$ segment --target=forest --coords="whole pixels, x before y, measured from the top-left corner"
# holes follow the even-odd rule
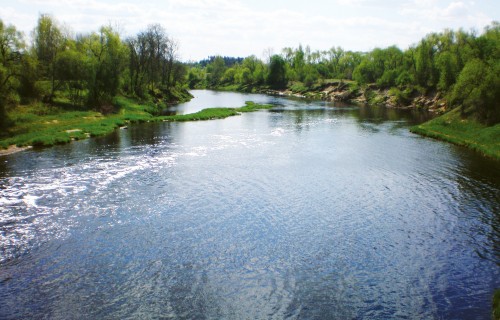
[[[296,48],[283,48],[280,53],[268,53],[266,58],[260,59],[254,55],[244,58],[213,56],[199,62],[182,63],[178,54],[178,42],[169,36],[165,28],[158,24],[151,25],[135,36],[124,38],[112,26],[103,26],[97,31],[86,34],[75,34],[51,15],[41,14],[31,36],[31,43],[27,43],[26,36],[11,25],[6,25],[0,19],[0,138],[12,135],[9,128],[17,124],[11,117],[21,105],[29,105],[40,113],[48,112],[47,106],[55,106],[64,110],[91,110],[105,114],[116,112],[120,105],[115,102],[117,97],[124,96],[161,110],[166,104],[187,99],[186,90],[190,88],[228,89],[242,91],[257,91],[269,88],[298,90],[312,87],[333,79],[349,82],[353,91],[370,85],[387,90],[402,104],[407,104],[415,96],[439,92],[446,100],[448,109],[458,108],[462,116],[473,117],[485,125],[493,125],[500,122],[500,24],[494,21],[480,33],[476,31],[450,30],[429,34],[417,43],[404,50],[394,46],[374,49],[368,52],[356,52],[337,47],[324,51],[313,50],[309,47],[300,45]]]
[[[479,35],[475,31],[447,30],[437,33],[431,33],[414,45],[405,50],[392,46],[385,48],[376,48],[368,52],[356,52],[337,47],[324,51],[313,51],[310,47],[284,48],[280,54],[271,54],[265,62],[254,56],[247,57],[238,63],[220,57],[213,57],[209,63],[191,65],[187,77],[188,85],[192,88],[228,88],[245,91],[251,91],[257,88],[267,87],[281,89],[286,87],[300,91],[301,88],[309,88],[331,79],[354,81],[354,88],[370,85],[383,89],[390,89],[390,92],[401,105],[409,104],[412,97],[439,92],[448,102],[448,109],[459,107],[463,116],[472,115],[485,124],[491,125],[500,122],[500,45],[500,23],[494,22]]]

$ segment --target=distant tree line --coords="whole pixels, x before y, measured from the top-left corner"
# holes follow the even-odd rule
[[[240,63],[245,59],[241,57],[235,57],[223,56],[220,58],[222,58],[226,67],[230,67],[236,64]],[[220,57],[218,56],[211,56],[206,59],[201,60],[193,65],[198,65],[202,67],[206,67],[206,66],[211,63],[216,59]]]
[[[43,101],[48,103],[61,102],[80,108],[101,110],[111,105],[114,98],[119,92],[145,99],[167,95],[172,88],[185,82],[187,67],[177,60],[178,43],[168,36],[164,28],[157,24],[149,26],[146,30],[126,39],[122,39],[117,31],[112,26],[103,26],[96,32],[74,35],[66,28],[60,25],[54,17],[42,13],[32,34],[32,43],[27,45],[24,35],[12,25],[5,25],[0,19],[0,128],[9,125],[6,115],[8,108],[14,108],[21,103],[30,103],[36,101]]]
[[[227,63],[228,58],[212,57],[207,61],[190,67],[188,74],[188,83],[191,88],[202,87],[214,88],[233,85],[243,88],[266,86],[273,88],[284,88],[295,82],[299,82],[308,87],[324,80],[353,80],[362,85],[374,84],[381,88],[390,88],[397,98],[404,102],[416,94],[442,93],[447,99],[452,107],[460,107],[464,115],[473,114],[483,122],[491,124],[500,122],[500,23],[494,22],[479,36],[476,32],[446,30],[442,32],[429,34],[416,44],[405,50],[392,46],[383,49],[376,48],[369,52],[354,52],[335,47],[325,51],[313,51],[310,47],[284,48],[281,53],[270,56],[266,62],[254,56],[248,57],[231,65]]]

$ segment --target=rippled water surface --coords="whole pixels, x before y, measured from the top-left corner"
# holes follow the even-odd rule
[[[423,115],[391,110],[340,106],[256,95],[194,91],[195,100],[178,107],[179,112],[188,113],[214,106],[239,107],[247,100],[274,103],[273,109],[215,121],[134,125],[106,137],[0,157],[0,319],[42,318],[61,319],[75,318],[126,319],[150,318],[301,319],[402,318],[489,319],[493,289],[500,286],[500,164],[464,149],[410,134],[407,127],[424,119]]]

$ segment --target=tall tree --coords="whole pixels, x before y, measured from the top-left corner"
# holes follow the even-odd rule
[[[21,76],[22,60],[22,52],[25,48],[25,44],[21,33],[17,31],[15,27],[11,25],[7,26],[0,19],[0,128],[1,130],[5,129],[8,123],[6,112],[6,106],[17,103],[18,99],[17,90]]]
[[[178,45],[173,39],[169,38],[164,28],[158,24],[154,24],[149,26],[147,30],[139,33],[136,37],[130,38],[127,41],[130,57],[129,72],[130,70],[130,87],[133,93],[143,97],[148,89],[152,93],[159,88],[168,90],[173,84],[178,82],[176,67],[175,62],[177,57]]]
[[[64,39],[56,20],[51,16],[47,14],[41,14],[36,27],[33,32],[34,48],[38,59],[42,77],[49,79],[51,82],[51,88],[50,97],[52,98],[55,92],[56,87],[55,82],[56,78],[55,74],[56,70],[55,64],[57,55],[61,49]]]
[[[88,71],[86,69],[88,66],[87,59],[83,53],[74,49],[61,52],[57,57],[56,62],[55,73],[58,80],[64,83],[66,88],[69,92],[69,98],[73,105],[74,106],[82,106],[84,98],[83,94]]]
[[[211,87],[215,87],[220,84],[225,71],[226,67],[224,60],[224,58],[220,56],[217,56],[208,66],[207,64],[208,80],[209,84]]]
[[[267,81],[270,86],[277,88],[281,88],[286,86],[286,68],[285,64],[286,64],[285,60],[279,55],[272,55],[269,68],[269,73]]]
[[[127,48],[121,40],[119,35],[112,27],[108,26],[100,29],[99,33],[93,33],[88,36],[82,38],[88,57],[88,62],[87,66],[89,71],[87,83],[88,83],[88,104],[96,109],[111,104],[113,97],[118,93],[120,82],[120,78],[126,64],[127,54]]]
[[[468,62],[460,73],[453,91],[451,102],[454,106],[459,106],[463,115],[472,113],[477,115],[480,121],[489,124],[494,124],[500,122],[500,107],[498,101],[500,101],[500,73],[500,62],[496,61],[493,65],[489,65],[485,62],[479,59],[473,59]]]
[[[416,74],[416,79],[419,85],[425,88],[432,86],[434,83],[434,69],[433,62],[434,54],[433,47],[427,39],[423,39],[420,43],[416,50],[415,68]]]

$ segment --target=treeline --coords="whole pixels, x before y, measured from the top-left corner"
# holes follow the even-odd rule
[[[223,57],[213,57],[208,64],[192,65],[188,73],[188,83],[191,88],[237,86],[244,91],[257,87],[285,88],[297,83],[303,86],[311,87],[325,80],[337,79],[342,80],[353,80],[362,85],[375,84],[378,88],[387,89],[391,88],[391,92],[402,104],[409,103],[411,98],[418,94],[428,94],[439,92],[446,97],[450,107],[460,107],[464,115],[474,115],[482,122],[492,124],[500,122],[500,23],[494,22],[480,35],[472,32],[447,30],[443,32],[429,34],[418,43],[403,51],[395,46],[382,49],[377,48],[369,52],[355,52],[336,47],[326,51],[312,51],[310,47],[284,48],[280,54],[271,55],[266,62],[254,56],[248,57],[230,66]]]
[[[164,28],[157,24],[149,26],[146,30],[126,39],[122,39],[117,31],[110,26],[103,26],[96,32],[74,35],[49,15],[41,14],[32,35],[33,43],[27,44],[24,35],[12,25],[5,25],[0,19],[0,128],[8,127],[7,110],[16,106],[40,101],[48,103],[60,103],[83,109],[93,109],[101,111],[110,111],[115,95],[122,93],[146,100],[172,99],[171,95],[174,88],[186,80],[187,67],[177,60],[177,43],[168,36]]]
[[[240,63],[245,59],[241,57],[233,57],[223,56],[222,58],[224,62],[224,64],[228,67],[230,67],[236,64]],[[206,67],[209,64],[213,62],[217,58],[219,58],[219,56],[211,56],[206,59],[200,60],[199,62],[192,64],[194,65],[198,65],[202,67]]]

